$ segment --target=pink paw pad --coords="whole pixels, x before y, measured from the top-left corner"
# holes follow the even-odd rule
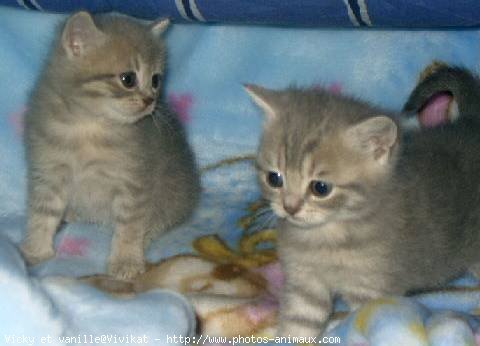
[[[70,236],[64,236],[60,241],[57,250],[57,257],[67,257],[77,256],[84,257],[90,244],[89,240],[85,238]]]

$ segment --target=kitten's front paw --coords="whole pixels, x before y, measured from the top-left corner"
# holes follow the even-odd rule
[[[118,279],[123,280],[128,280],[132,279],[141,274],[145,272],[145,261],[140,261],[129,259],[123,259],[121,260],[117,260],[109,262],[108,274]]]
[[[55,252],[52,246],[39,245],[38,243],[26,240],[20,245],[20,251],[23,257],[28,265],[35,265],[42,262],[47,260],[55,256]]]

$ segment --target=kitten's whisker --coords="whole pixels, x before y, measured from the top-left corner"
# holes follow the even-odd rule
[[[256,212],[255,211],[254,217],[260,217],[272,211],[269,207],[263,207],[260,209]]]
[[[249,229],[250,230],[254,232],[255,231],[259,231],[270,227],[275,218],[275,215],[272,211],[272,214],[268,215],[265,216],[258,219],[257,220]]]

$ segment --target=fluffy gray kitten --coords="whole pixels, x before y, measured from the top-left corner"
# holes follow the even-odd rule
[[[165,66],[165,49],[160,36],[169,24],[167,19],[148,25],[125,16],[105,15],[93,17],[85,12],[79,12],[68,18],[32,94],[26,119],[25,143],[28,168],[28,210],[27,233],[21,247],[24,256],[31,265],[54,256],[53,238],[62,219],[76,219],[115,226],[107,271],[118,278],[131,278],[144,270],[144,247],[150,238],[176,225],[190,215],[197,202],[200,188],[198,175],[192,152],[188,144],[182,127],[175,115],[170,112],[159,98]]]
[[[410,133],[408,141],[401,136],[396,121],[382,110],[363,102],[317,89],[292,89],[275,91],[251,85],[245,87],[253,99],[263,110],[266,118],[257,160],[259,181],[263,195],[279,218],[278,252],[286,279],[281,299],[278,330],[279,335],[314,336],[323,331],[331,311],[333,298],[339,294],[353,308],[369,299],[387,295],[400,295],[410,290],[435,287],[469,269],[476,273],[480,272],[480,125],[477,118],[463,117],[452,125]]]

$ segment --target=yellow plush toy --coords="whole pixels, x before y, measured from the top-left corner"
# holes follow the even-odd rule
[[[154,263],[148,263],[146,272],[130,281],[119,281],[103,275],[85,277],[81,280],[116,295],[127,296],[157,288],[164,288],[174,290],[183,294],[189,299],[194,307],[199,323],[199,332],[204,334],[229,337],[241,335],[248,336],[254,334],[273,335],[277,308],[277,295],[282,283],[282,277],[279,268],[275,249],[276,233],[275,229],[261,229],[251,234],[247,231],[255,220],[255,213],[263,206],[262,202],[255,202],[249,208],[249,214],[240,220],[239,224],[244,231],[237,248],[230,248],[216,235],[203,236],[194,240],[193,247],[198,253],[179,255]],[[272,247],[265,249],[257,248],[260,243],[270,243]]]

